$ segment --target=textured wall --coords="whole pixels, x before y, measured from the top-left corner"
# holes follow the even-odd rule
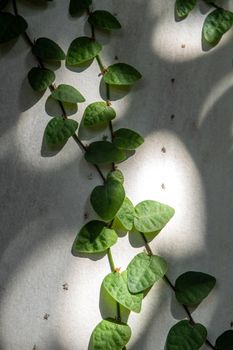
[[[186,21],[179,23],[174,22],[173,0],[130,0],[95,0],[95,7],[106,9],[118,14],[123,30],[112,35],[97,35],[104,46],[103,55],[106,65],[113,62],[116,54],[120,61],[135,65],[145,78],[127,95],[120,91],[112,95],[114,108],[118,111],[118,119],[113,125],[131,127],[143,133],[146,143],[129,160],[120,166],[125,175],[127,195],[136,203],[144,199],[154,199],[167,203],[176,209],[175,217],[152,244],[153,250],[167,258],[170,266],[168,275],[174,281],[179,274],[187,270],[200,270],[215,275],[218,281],[216,289],[193,313],[194,318],[209,327],[209,338],[213,341],[223,331],[229,328],[233,317],[232,294],[233,283],[232,266],[233,187],[232,180],[233,163],[232,148],[233,80],[232,63],[233,41],[229,33],[217,48],[205,53],[201,46],[201,27],[206,9],[194,12]],[[26,79],[27,71],[36,63],[22,38],[17,43],[0,46],[0,129],[1,195],[0,292],[0,350],[32,350],[35,344],[37,350],[87,350],[91,331],[102,317],[114,316],[114,312],[99,294],[102,280],[109,271],[107,258],[102,256],[95,260],[72,256],[71,247],[77,232],[84,222],[84,212],[94,217],[89,204],[89,196],[92,188],[101,181],[93,169],[85,163],[81,151],[71,139],[60,153],[51,158],[42,147],[43,131],[49,119],[44,107],[48,93],[41,98],[31,91]],[[166,285],[162,282],[155,286],[144,301],[141,315],[131,313],[128,321],[134,333],[127,350],[163,350],[166,336],[170,327],[179,319],[184,316]],[[68,0],[59,0],[50,4],[48,9],[27,7],[25,2],[20,2],[20,9],[29,23],[29,33],[34,38],[45,36],[56,40],[66,51],[72,39],[89,31],[84,18],[70,19],[67,12]],[[100,99],[98,68],[95,62],[86,70],[75,72],[57,66],[57,83],[69,83],[79,88],[89,103]],[[117,265],[124,269],[135,254],[142,251],[142,242],[137,235],[123,236],[112,250]],[[79,121],[85,106],[80,106],[75,118]],[[47,103],[45,108],[51,113],[54,107]],[[68,290],[63,289],[63,283],[68,283]],[[43,318],[46,313],[50,315],[47,321]],[[165,146],[166,153],[160,151]]]

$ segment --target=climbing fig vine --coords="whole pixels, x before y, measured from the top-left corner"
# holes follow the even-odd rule
[[[101,58],[102,46],[96,36],[96,29],[112,32],[120,30],[122,25],[116,17],[107,10],[93,10],[92,7],[98,5],[89,0],[69,0],[69,12],[71,16],[84,14],[89,25],[90,35],[77,37],[70,44],[67,53],[55,42],[49,38],[40,37],[35,40],[30,38],[27,32],[28,23],[19,13],[16,0],[0,0],[0,44],[15,40],[22,34],[35,59],[35,65],[29,68],[28,80],[33,90],[42,92],[49,88],[51,94],[49,98],[54,100],[60,108],[60,115],[54,115],[47,124],[44,135],[45,142],[51,150],[61,150],[71,137],[83,151],[85,160],[94,166],[102,182],[90,192],[90,202],[99,219],[93,219],[79,229],[72,248],[74,254],[85,254],[92,255],[105,251],[110,267],[110,273],[103,279],[102,286],[115,301],[116,307],[116,318],[106,318],[97,324],[90,337],[90,350],[124,350],[131,337],[131,326],[121,321],[122,308],[139,314],[143,300],[149,290],[154,284],[163,279],[175,294],[176,299],[188,316],[174,325],[168,332],[164,345],[166,350],[199,350],[204,343],[210,348],[217,350],[231,350],[233,342],[233,331],[229,330],[220,335],[214,345],[208,338],[208,332],[204,325],[195,322],[189,308],[199,306],[215,286],[216,280],[213,276],[199,271],[188,271],[179,276],[173,285],[167,275],[168,263],[164,258],[153,253],[148,242],[148,234],[158,235],[172,218],[175,212],[170,206],[150,199],[143,201],[135,206],[127,196],[124,187],[124,177],[117,164],[126,161],[131,151],[136,151],[144,142],[143,136],[137,131],[126,128],[114,129],[114,124],[117,114],[111,101],[111,90],[116,86],[134,86],[142,77],[141,73],[134,67],[124,62],[118,62],[106,67]],[[85,97],[77,88],[63,83],[55,86],[56,75],[54,71],[46,67],[48,61],[66,61],[67,68],[80,65],[88,67],[93,60],[97,61],[100,71],[100,80],[104,81],[106,96],[104,100],[94,101],[86,106],[81,122],[86,129],[109,128],[110,141],[100,139],[85,146],[77,132],[79,124],[75,119],[68,118],[67,108],[85,102]],[[130,261],[125,271],[120,271],[115,265],[110,248],[118,242],[118,231],[139,232],[145,249]],[[206,0],[204,2],[216,8],[207,17],[203,26],[203,37],[211,44],[216,45],[223,35],[233,25],[233,14]],[[197,4],[197,0],[176,0],[176,15],[184,19]],[[107,172],[102,170],[102,165],[110,167]]]

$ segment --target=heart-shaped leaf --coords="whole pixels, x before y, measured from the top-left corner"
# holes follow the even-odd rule
[[[226,331],[221,335],[217,338],[216,343],[216,349],[219,350],[232,350],[233,344],[233,330],[230,330]]]
[[[137,230],[144,233],[150,233],[155,232],[160,230],[167,224],[174,214],[174,209],[164,204],[151,200],[147,200],[138,204],[135,208],[135,212],[134,225]]]
[[[54,72],[48,69],[36,67],[35,67],[31,69],[28,74],[28,79],[31,86],[35,91],[40,91],[40,92],[45,90],[53,83],[55,79],[55,75]]]
[[[112,171],[108,173],[107,178],[108,180],[112,179],[118,181],[123,184],[124,182],[124,176],[122,172],[118,169],[113,171]]]
[[[75,120],[69,119],[64,119],[60,117],[54,117],[48,124],[45,130],[45,138],[46,144],[50,147],[56,147],[63,146],[71,136],[73,136],[78,126],[78,124]]]
[[[167,271],[167,264],[165,260],[161,257],[157,256],[150,256],[145,253],[140,253],[136,256],[135,256],[128,266],[127,268],[128,276],[128,287],[131,293],[138,293],[143,291],[152,286],[156,282],[160,280],[164,276]]]
[[[77,15],[80,11],[84,11],[85,10],[92,4],[92,0],[70,0],[69,8],[69,12],[71,16],[73,16]]]
[[[79,37],[72,41],[72,42],[68,50],[66,61],[67,65],[73,66],[74,65],[79,65],[81,64],[89,61],[98,55],[99,52],[101,51],[102,47],[97,41],[87,37]]]
[[[114,137],[113,142],[116,147],[120,149],[129,150],[134,150],[140,146],[144,141],[143,137],[142,137],[136,132],[130,129],[122,128],[114,132]]]
[[[112,107],[108,106],[106,102],[95,102],[91,104],[85,109],[83,120],[84,126],[89,127],[94,127],[108,124],[108,122],[114,119],[116,115],[115,111]]]
[[[197,0],[176,0],[176,6],[175,4],[176,12],[176,13],[179,18],[183,18],[187,17],[189,13],[193,10],[197,3]]]
[[[35,44],[32,49],[33,54],[43,60],[60,61],[65,59],[65,54],[58,44],[52,40],[47,38],[40,38],[36,40]]]
[[[120,29],[121,27],[121,25],[117,19],[117,18],[107,11],[97,10],[99,11],[95,11],[89,16],[88,21],[91,24],[95,27],[102,29],[109,30]]]
[[[170,330],[167,338],[166,345],[166,350],[172,350],[176,349],[183,350],[199,350],[204,343],[207,337],[207,333],[206,329],[203,325],[199,324],[191,325],[189,321],[185,320],[183,320],[174,325]]]
[[[133,294],[132,295],[128,289],[127,282],[127,271],[125,271],[121,273],[117,272],[111,273],[105,277],[103,282],[103,286],[112,297],[118,302],[126,308],[132,311],[139,313],[141,309],[141,305],[143,297],[143,293]]]
[[[108,164],[114,162],[119,162],[125,160],[126,158],[124,151],[120,150],[117,148],[111,143],[107,141],[98,141],[90,144],[85,154],[85,159],[89,162],[93,164]]]
[[[210,13],[206,18],[203,27],[203,36],[206,41],[210,44],[214,46],[219,42],[224,34],[232,27],[233,23],[233,13],[229,11],[219,8]]]
[[[91,194],[90,200],[93,207],[97,214],[105,221],[109,221],[113,219],[120,208],[123,202],[125,197],[125,193],[124,189],[122,185],[119,181],[113,180],[108,180],[104,185],[95,187]]]
[[[85,99],[82,95],[77,89],[72,86],[64,84],[60,84],[51,94],[53,98],[59,101],[74,104],[81,103],[85,101]]]
[[[216,279],[210,275],[200,272],[190,271],[185,273],[178,277],[175,283],[176,295],[177,300],[182,304],[189,306],[196,306],[201,303],[202,300],[208,296],[208,295],[214,287],[216,283]]]
[[[140,73],[133,67],[127,64],[121,63],[117,63],[112,65],[107,68],[107,72],[104,75],[104,79],[105,83],[112,85],[131,85],[133,84],[142,77]]]
[[[102,321],[97,325],[92,334],[91,339],[91,350],[122,350],[128,342],[131,336],[131,331],[130,327],[126,324],[112,319],[107,319]]]
[[[15,16],[10,13],[4,12],[0,12],[0,44],[4,43],[16,38],[25,32],[28,26],[27,23],[23,17],[19,16]]]
[[[106,251],[110,247],[116,243],[118,237],[115,231],[112,229],[107,228],[105,223],[101,221],[93,220],[88,223],[82,227],[76,238],[74,243],[73,248],[74,253],[97,253]]]
[[[128,231],[131,231],[133,227],[134,218],[135,212],[134,207],[132,203],[129,199],[130,198],[125,197],[124,201],[121,207],[117,213],[113,224],[114,227]]]

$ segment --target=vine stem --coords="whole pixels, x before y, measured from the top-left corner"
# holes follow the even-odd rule
[[[107,254],[108,258],[110,267],[112,273],[116,273],[116,270],[115,265],[111,251],[110,247],[109,249],[108,247]],[[117,311],[117,320],[121,321],[121,316],[120,305],[117,301],[116,305]]]
[[[144,242],[145,247],[148,254],[148,255],[152,256],[154,255],[150,246],[144,233],[140,232],[142,238]],[[181,304],[188,317],[190,324],[195,325],[196,323],[193,318],[189,309],[186,305],[182,304]],[[167,284],[173,291],[174,292],[176,292],[176,289],[172,282],[170,280],[166,274],[163,278]],[[205,342],[207,346],[214,350],[217,350],[215,346],[214,346],[207,338]]]
[[[100,56],[101,55],[97,55],[96,58],[97,61],[102,75],[105,76],[103,75],[107,72],[107,68],[104,65]],[[106,93],[106,101],[107,105],[111,106],[110,97],[110,88],[109,84],[105,83]],[[109,127],[111,138],[111,140],[113,143],[114,135],[112,121],[109,121]],[[112,170],[113,172],[116,168],[116,167],[113,161],[112,166]]]
[[[208,2],[205,0],[203,0],[204,3],[208,5],[210,5],[215,8],[217,9],[221,9],[221,7],[217,5],[213,2]]]
[[[87,151],[87,147],[84,144],[80,139],[77,134],[74,134],[72,137],[73,139],[80,148],[85,152]],[[23,36],[28,45],[32,48],[34,45],[34,43],[26,31],[23,34]],[[60,107],[62,112],[62,116],[64,119],[68,119],[68,117],[64,106],[62,102],[61,101],[57,101]],[[101,178],[103,182],[104,184],[106,180],[104,175],[99,166],[95,164],[93,164]],[[15,15],[19,15],[19,13],[17,5],[16,0],[12,0],[13,10]],[[43,62],[40,58],[35,55],[34,55],[40,67],[41,68],[45,69],[45,66]],[[55,90],[55,85],[53,84],[52,83],[49,87],[49,88],[51,92]]]
[[[107,253],[110,267],[112,272],[115,272],[115,266],[111,251],[110,247],[109,249],[108,247]]]
[[[100,55],[98,55],[95,57],[99,66],[101,74],[103,75],[105,74],[107,70],[103,63],[101,58]],[[115,265],[112,257],[111,250],[110,248],[109,248],[107,253],[110,266],[112,272],[115,272]],[[110,88],[109,84],[105,83],[106,93],[106,101],[107,105],[111,106],[110,97]],[[121,314],[120,305],[117,301],[116,303],[117,313],[117,320],[120,321],[121,321]],[[114,138],[113,131],[113,126],[111,120],[109,123],[109,128],[111,136],[111,141],[113,141],[113,136]],[[92,36],[92,39],[95,40],[95,29],[93,25],[91,24],[90,24]],[[114,171],[116,169],[115,164],[113,161],[112,166],[112,171]],[[87,8],[87,13],[89,17],[91,14],[90,8]],[[125,347],[121,350],[126,350],[126,347]],[[112,222],[110,225],[111,226]]]

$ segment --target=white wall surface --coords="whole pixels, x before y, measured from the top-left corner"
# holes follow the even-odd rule
[[[119,166],[125,175],[125,189],[135,204],[144,199],[153,199],[167,203],[176,209],[175,217],[151,244],[154,250],[169,261],[169,277],[173,281],[186,270],[199,270],[216,276],[218,282],[214,292],[192,313],[195,320],[207,326],[210,339],[214,342],[217,336],[230,327],[233,316],[232,292],[233,286],[232,262],[233,258],[233,185],[232,181],[233,165],[232,145],[233,85],[232,59],[233,53],[233,34],[229,32],[215,49],[204,52],[201,45],[201,28],[207,8],[198,9],[186,20],[177,24],[174,19],[174,1],[168,0],[94,0],[94,7],[115,12],[123,26],[122,30],[111,35],[96,34],[103,47],[103,58],[106,64],[113,63],[116,54],[120,61],[134,65],[142,72],[143,78],[128,94],[112,93],[114,107],[118,115],[113,127],[132,127],[145,137],[145,143],[134,156]],[[100,256],[96,261],[87,258],[75,257],[71,254],[71,247],[77,232],[85,222],[84,213],[89,212],[89,219],[96,217],[89,205],[89,195],[94,186],[101,183],[93,168],[84,161],[82,153],[71,138],[62,151],[52,158],[42,148],[43,131],[50,118],[44,110],[49,91],[41,98],[31,90],[26,77],[29,70],[36,63],[23,39],[17,41],[0,47],[0,155],[1,169],[0,206],[1,210],[0,275],[0,350],[32,350],[35,344],[37,350],[86,350],[92,330],[102,317],[114,316],[115,311],[100,295],[101,282],[109,270],[107,256]],[[171,326],[184,316],[182,309],[177,305],[171,292],[163,281],[154,286],[144,301],[141,314],[130,314],[128,321],[134,333],[126,350],[163,350],[166,336]],[[74,20],[68,17],[68,0],[58,0],[49,4],[48,8],[27,7],[26,2],[19,2],[20,11],[28,21],[30,35],[34,38],[45,36],[55,40],[66,50],[73,39],[89,32],[85,16]],[[86,104],[81,105],[74,118],[79,121],[87,104],[100,99],[98,68],[95,62],[87,69],[75,73],[62,66],[56,70],[57,77],[56,84],[65,83],[75,85],[86,97]],[[116,265],[124,270],[134,255],[144,249],[139,236],[131,234],[120,238],[112,250]],[[63,290],[63,283],[69,284],[68,290]],[[44,321],[44,313],[51,315]],[[166,147],[166,153],[161,152],[162,147]],[[46,109],[51,112],[51,104]]]

